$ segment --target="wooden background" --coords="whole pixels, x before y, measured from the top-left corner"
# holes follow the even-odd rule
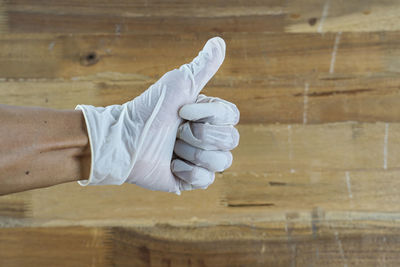
[[[222,36],[227,44],[226,61],[205,90],[206,94],[224,98],[237,104],[241,112],[240,145],[234,152],[234,164],[230,169],[217,175],[215,183],[206,190],[184,192],[182,196],[146,190],[133,185],[94,187],[82,187],[74,183],[0,197],[0,266],[400,266],[400,2],[396,0],[163,0],[98,0],[0,0],[0,103],[7,104],[72,109],[78,104],[106,105],[123,103],[138,95],[166,72],[191,60],[209,37]]]

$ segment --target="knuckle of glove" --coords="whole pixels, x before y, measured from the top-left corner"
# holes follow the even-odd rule
[[[240,117],[240,112],[236,105],[232,103],[230,103],[231,105],[232,112],[234,115],[233,125],[237,125],[239,123]]]
[[[229,150],[236,148],[239,144],[240,136],[239,132],[235,127],[231,126],[232,132],[232,142],[231,149]]]
[[[192,177],[191,178],[193,182],[192,181],[192,186],[196,188],[206,188],[212,183],[213,183],[215,175],[214,172],[211,172],[203,168],[199,167],[195,167],[192,173],[191,174]]]
[[[214,172],[219,172],[223,171],[231,166],[232,162],[232,156],[231,152],[219,151],[212,151],[198,150],[196,154],[197,154],[197,156],[194,163],[207,169]]]
[[[219,114],[216,114],[216,116],[221,116],[220,123],[228,125],[234,125],[238,124],[240,118],[240,114],[239,110],[235,104],[218,98],[218,101],[214,102],[220,106],[220,108],[215,110],[220,110]]]
[[[220,126],[213,125],[206,123],[198,123],[186,122],[185,124],[181,125],[178,131],[178,137],[184,141],[194,146],[207,150],[219,150],[228,151],[233,149],[238,146],[240,137],[239,133],[237,129],[231,125],[225,126]]]
[[[172,162],[171,167],[172,172],[179,178],[183,180],[187,183],[191,185],[194,189],[201,188],[210,184],[214,179],[214,173],[204,168],[189,164],[181,160],[177,159]]]
[[[216,114],[214,115],[216,116],[220,115],[222,110],[223,114],[222,118],[223,117],[220,122],[226,124],[231,124],[235,125],[239,122],[240,118],[240,112],[237,106],[233,103],[223,99],[216,97],[210,97],[203,94],[200,94],[197,99],[195,103],[213,103],[220,107],[215,109]]]
[[[202,186],[198,186],[197,189],[207,189],[213,182],[214,184],[215,178],[215,174],[214,172],[210,172],[210,177],[208,183],[206,183],[206,184]]]
[[[232,163],[232,156],[231,152],[227,151],[209,151],[199,148],[197,148],[183,141],[178,139],[175,144],[174,151],[177,156],[184,160],[192,163],[196,165],[207,169],[210,171],[215,171],[219,172],[229,168]]]

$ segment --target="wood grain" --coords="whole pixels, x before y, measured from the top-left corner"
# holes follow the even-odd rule
[[[105,242],[108,232],[101,229],[94,228],[74,227],[66,227],[62,228],[8,228],[0,229],[0,266],[50,266],[55,264],[58,266],[109,266],[109,262],[106,257],[107,245]]]
[[[342,31],[351,32],[379,31],[400,30],[398,22],[400,20],[399,11],[400,6],[397,0],[367,0],[337,1],[327,0],[323,1],[315,0],[289,0],[287,6],[288,13],[297,14],[296,19],[288,22],[285,31],[290,32],[340,32]]]
[[[306,111],[307,123],[317,123],[347,121],[375,122],[379,121],[398,122],[400,117],[399,94],[400,80],[396,72],[400,58],[400,52],[398,44],[399,32],[386,33],[342,33],[335,56],[334,73],[330,72],[333,51],[337,34],[223,34],[228,46],[226,60],[218,73],[204,90],[206,94],[221,97],[236,103],[241,109],[241,123],[303,123]],[[167,35],[151,35],[135,34],[117,37],[113,35],[81,35],[77,36],[55,35],[2,35],[0,45],[0,71],[1,75],[0,92],[3,103],[15,105],[35,105],[71,109],[77,104],[108,105],[126,102],[139,94],[158,79],[162,74],[191,60],[209,36],[205,34],[196,36],[192,34],[179,37],[175,34]],[[95,54],[95,59],[88,62],[87,56]]]
[[[6,8],[6,2],[3,0],[1,0],[0,3],[0,34],[3,34],[8,32],[8,16]]]
[[[118,35],[129,33],[145,33],[149,31],[162,33],[175,32],[210,32],[219,33],[229,31],[244,32],[283,31],[284,15],[282,9],[282,0],[274,0],[265,2],[254,0],[245,2],[237,0],[221,1],[198,1],[194,2],[180,1],[153,1],[149,0],[135,1],[118,0],[113,2],[105,1],[88,2],[76,1],[71,6],[71,1],[39,1],[35,2],[25,1],[14,1],[9,4],[8,13],[11,32],[23,33],[44,32],[67,33],[114,33]]]
[[[356,229],[349,233],[343,234],[341,230],[318,226],[318,233],[314,237],[308,233],[308,229],[299,229],[294,220],[287,228],[287,233],[271,225],[262,227],[258,226],[251,227],[222,225],[213,227],[183,228],[177,229],[167,225],[162,225],[149,229],[129,229],[113,228],[114,263],[119,266],[131,266],[132,254],[139,256],[134,258],[138,266],[269,266],[276,265],[287,266],[324,265],[331,266],[346,265],[350,266],[357,265],[364,265],[368,266],[384,264],[392,266],[398,262],[398,234],[394,229],[384,233],[374,227],[368,228],[372,232],[362,240]],[[164,236],[165,232],[172,236],[167,238],[157,237],[159,235]],[[381,253],[382,247],[386,248],[389,252],[385,254]],[[189,232],[191,233],[189,238],[182,239]],[[369,250],[365,249],[367,244],[374,249]],[[349,254],[348,251],[356,251]]]
[[[113,35],[55,35],[51,34],[37,35],[10,34],[1,36],[1,49],[2,63],[1,68],[2,78],[58,78],[71,79],[103,72],[114,72],[126,74],[136,74],[159,78],[161,72],[165,72],[192,60],[208,39],[215,35],[207,33],[184,35],[170,34],[134,34],[117,36]],[[342,34],[337,48],[334,72],[330,74],[330,67],[337,34],[280,34],[228,33],[221,35],[227,42],[227,52],[223,67],[218,74],[225,84],[240,82],[262,85],[284,81],[303,82],[315,78],[330,80],[344,80],[390,75],[390,66],[397,61],[399,55],[397,43],[399,33],[354,33]],[[43,64],[39,66],[36,61],[40,59]],[[87,56],[93,54],[92,58]]]
[[[31,191],[25,201],[30,206],[26,217],[35,220],[28,223],[62,225],[73,221],[79,223],[87,222],[88,225],[105,225],[123,220],[128,224],[142,222],[147,223],[153,220],[177,220],[188,224],[193,216],[212,222],[228,219],[233,223],[242,223],[248,219],[239,217],[244,212],[251,212],[246,208],[255,208],[253,216],[268,221],[268,213],[257,214],[257,208],[262,208],[267,212],[277,212],[285,210],[310,210],[317,206],[329,211],[347,211],[356,217],[357,211],[374,212],[398,212],[399,197],[397,193],[400,187],[398,178],[399,172],[399,125],[383,123],[371,124],[349,122],[317,125],[239,125],[238,129],[241,134],[241,142],[238,148],[233,151],[234,163],[231,168],[216,177],[216,181],[209,189],[183,193],[182,197],[161,192],[152,192],[133,185],[82,188],[76,183]],[[12,198],[16,201],[28,193],[22,193]],[[13,200],[4,197],[5,205]],[[136,203],[132,207],[126,203]],[[48,203],[57,203],[57,205],[48,205]]]
[[[371,124],[349,123],[340,123],[317,125],[272,125],[264,126],[242,125],[238,127],[242,138],[239,147],[233,151],[236,162],[229,170],[234,171],[277,172],[285,172],[301,170],[314,171],[366,171],[390,169],[399,169],[398,153],[400,144],[399,137],[399,125],[381,123]]]
[[[58,266],[250,266],[268,266],[272,265],[293,266],[317,265],[336,266],[340,265],[355,266],[395,266],[399,264],[399,229],[387,227],[383,230],[378,226],[368,226],[361,229],[357,227],[347,231],[336,225],[325,225],[323,221],[316,221],[314,235],[308,229],[296,222],[296,218],[292,213],[290,222],[286,227],[286,231],[274,225],[252,226],[240,226],[222,225],[207,227],[178,227],[162,224],[152,227],[139,227],[85,228],[81,227],[0,229],[0,264],[7,266],[37,266],[50,265],[56,262]],[[64,243],[58,242],[61,237]]]
[[[225,190],[225,196],[222,201],[229,207],[234,208],[259,207],[269,211],[280,210],[309,210],[317,206],[325,210],[334,211],[351,210],[361,212],[359,211],[399,212],[399,208],[397,204],[399,202],[398,193],[400,186],[398,179],[399,171],[391,171],[387,172],[379,171],[359,172],[348,172],[303,172],[271,174],[266,174],[262,175],[256,172],[236,173],[230,173],[224,174],[221,178],[223,182]]]
[[[199,32],[211,32],[215,33],[234,32],[337,32],[389,31],[399,30],[399,3],[395,0],[357,0],[347,1],[293,0],[241,1],[237,0],[213,1],[208,0],[191,2],[174,0],[162,1],[143,0],[134,2],[124,0],[110,1],[73,1],[69,0],[55,1],[38,1],[15,0],[7,2],[7,15],[10,32],[17,33],[111,33],[120,34],[144,32],[157,32],[161,33],[174,32],[182,33]]]
[[[72,109],[78,104],[101,106],[124,103],[138,95],[168,71],[190,61],[209,37],[222,36],[228,45],[224,64],[203,92],[235,102],[241,111],[240,146],[233,151],[234,163],[230,169],[216,175],[215,183],[206,190],[183,192],[181,196],[148,190],[132,185],[97,187],[84,187],[71,183],[0,197],[0,266],[329,266],[399,266],[400,140],[399,70],[400,66],[400,3],[395,0],[353,0],[349,1],[317,0],[222,0],[180,1],[129,0],[101,1],[0,0],[0,98],[2,104]]]

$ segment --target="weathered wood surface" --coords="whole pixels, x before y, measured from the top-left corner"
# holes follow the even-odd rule
[[[125,102],[138,95],[166,72],[192,59],[210,36],[221,35],[227,42],[227,58],[216,76],[204,90],[205,94],[221,97],[236,103],[241,111],[240,144],[234,152],[234,164],[230,169],[217,175],[215,183],[206,190],[183,192],[182,196],[151,191],[132,185],[97,187],[82,187],[74,183],[0,197],[0,266],[322,266],[399,266],[400,230],[400,80],[399,76],[400,64],[400,2],[392,0],[321,1],[317,0],[219,1],[76,1],[68,0],[54,1],[0,0],[0,100],[2,104],[40,106],[71,110],[77,104],[107,105]]]
[[[3,16],[6,20],[3,24],[3,29],[11,33],[41,33],[45,32],[62,33],[112,33],[121,34],[143,32],[211,32],[219,34],[225,32],[287,32],[372,31],[399,30],[400,8],[397,0],[353,0],[349,1],[319,0],[249,0],[245,1],[237,0],[213,0],[191,1],[172,0],[164,1],[143,0],[137,1],[122,0],[112,1],[80,1],[64,0],[58,1],[42,0],[38,1],[20,0],[2,0]]]
[[[106,257],[110,247],[105,241],[109,235],[108,231],[96,228],[70,227],[63,227],[59,228],[22,228],[0,229],[0,266],[11,266],[9,267],[27,266],[108,266],[109,261]]]
[[[398,74],[400,58],[399,32],[375,33],[311,34],[230,33],[222,34],[227,43],[227,57],[218,74],[205,89],[204,93],[225,98],[239,105],[242,123],[319,123],[345,121],[375,122],[379,121],[398,122],[400,117],[399,93],[400,81]],[[175,34],[133,34],[121,36],[109,35],[6,35],[0,36],[1,77],[0,92],[3,104],[36,105],[69,109],[84,100],[85,104],[106,105],[127,102],[157,80],[162,74],[191,60],[204,43],[212,34]]]
[[[162,224],[151,227],[112,227],[102,228],[88,227],[28,228],[0,229],[0,265],[5,266],[49,266],[55,263],[59,266],[248,266],[370,266],[395,266],[399,264],[398,254],[400,250],[398,244],[399,228],[370,226],[365,226],[361,229],[354,228],[344,231],[339,225],[338,228],[326,227],[323,222],[314,225],[315,231],[312,235],[307,229],[292,220],[284,231],[272,224],[260,226],[230,225],[187,227],[178,227]],[[379,249],[369,249],[378,245]]]

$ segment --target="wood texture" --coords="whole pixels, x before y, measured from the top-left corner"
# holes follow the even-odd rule
[[[67,0],[57,1],[43,0],[39,1],[14,0],[5,1],[10,32],[17,33],[41,33],[45,32],[62,33],[110,33],[121,34],[143,32],[211,32],[218,34],[225,32],[306,32],[349,31],[353,32],[399,30],[399,6],[397,0],[353,0],[349,1],[317,0],[270,0],[262,1],[258,0],[242,1],[238,0],[196,1],[187,1],[175,0],[161,1],[145,0],[137,1],[119,0],[110,2],[105,0],[92,2]]]
[[[106,256],[108,251],[108,247],[105,241],[108,232],[101,229],[94,228],[72,227],[64,227],[60,228],[28,228],[0,229],[0,266],[50,266],[54,265],[61,266],[108,266],[108,262]]]
[[[399,95],[400,81],[396,71],[399,67],[400,55],[398,40],[400,36],[398,32],[384,33],[341,33],[335,53],[333,53],[338,34],[257,34],[247,33],[233,34],[227,33],[223,35],[228,47],[226,60],[217,75],[205,89],[204,93],[221,97],[237,103],[241,111],[241,123],[304,123],[319,123],[345,121],[375,122],[379,121],[398,122],[400,117]],[[85,100],[85,104],[106,105],[125,102],[136,96],[159,78],[162,74],[192,59],[211,34],[135,34],[123,36],[105,35],[5,35],[0,37],[0,51],[2,80],[0,93],[4,104],[35,105],[62,108],[74,108],[78,100]],[[87,59],[93,53],[94,59]]]
[[[223,225],[207,227],[177,227],[161,224],[154,227],[131,227],[91,228],[77,227],[0,229],[0,263],[5,266],[36,266],[51,265],[56,262],[58,266],[244,266],[267,266],[271,265],[294,266],[320,265],[333,266],[355,266],[395,266],[399,264],[398,230],[390,227],[380,228],[376,226],[368,226],[361,229],[353,228],[344,234],[337,233],[340,228],[325,227],[323,222],[316,222],[314,235],[309,234],[307,229],[296,223],[296,218],[292,218],[285,230],[277,229],[275,225],[253,226],[239,226]],[[378,249],[365,250],[365,246]]]
[[[78,104],[101,106],[123,103],[137,96],[166,72],[191,60],[209,37],[220,35],[227,43],[226,60],[218,73],[204,90],[205,94],[223,98],[236,103],[241,112],[239,147],[233,151],[234,163],[227,171],[217,174],[215,183],[206,190],[184,192],[181,196],[151,191],[132,185],[97,187],[83,187],[72,183],[0,197],[0,266],[343,266],[398,266],[400,242],[400,137],[399,73],[400,63],[400,4],[394,0],[362,0],[340,1],[298,0],[158,1],[149,0],[83,1],[66,0],[54,1],[0,0],[0,99],[3,104],[40,106],[71,110]]]

